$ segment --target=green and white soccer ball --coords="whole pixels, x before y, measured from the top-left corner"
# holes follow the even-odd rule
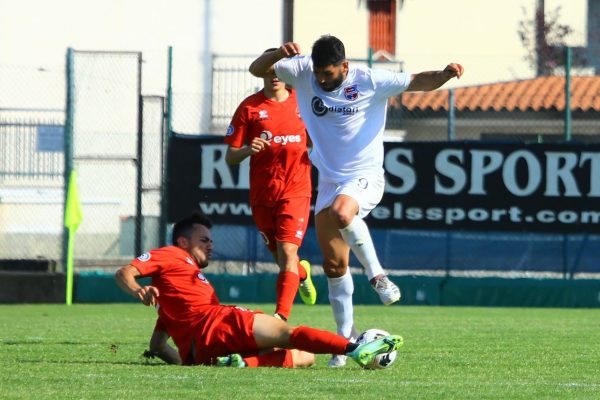
[[[376,356],[373,359],[370,363],[364,366],[365,369],[383,369],[388,368],[395,362],[397,355],[397,351],[395,350],[388,353],[383,353]],[[356,343],[361,344],[368,343],[385,336],[389,336],[391,334],[389,332],[379,329],[369,329],[364,332],[357,338]]]

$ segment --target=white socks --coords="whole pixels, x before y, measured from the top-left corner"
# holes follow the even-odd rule
[[[345,242],[350,246],[352,251],[364,268],[369,280],[378,275],[385,273],[378,259],[370,233],[367,224],[360,218],[355,216],[349,225],[339,230]]]
[[[348,268],[345,275],[337,278],[327,278],[329,294],[329,298],[337,328],[337,333],[347,338],[351,337],[353,333],[353,309],[352,296],[354,288],[352,277]]]

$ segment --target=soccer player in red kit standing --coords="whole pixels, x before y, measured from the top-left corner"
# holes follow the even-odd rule
[[[219,357],[238,354],[244,357],[253,357],[260,367],[260,358],[279,351],[282,356],[276,358],[280,365],[275,365],[273,359],[268,360],[269,366],[293,366],[291,348],[314,354],[345,354],[363,366],[371,362],[376,355],[393,351],[402,345],[402,338],[394,334],[362,345],[352,343],[344,337],[333,333],[305,326],[292,327],[284,321],[269,315],[235,306],[221,305],[213,287],[203,273],[203,269],[207,267],[212,254],[211,222],[200,214],[194,214],[177,222],[173,229],[173,246],[164,247],[145,253],[117,271],[115,277],[118,285],[127,293],[149,306],[159,305],[158,309],[159,319],[177,346],[182,364],[187,365],[212,365],[217,363]],[[140,277],[152,277],[152,285],[140,286],[136,279]]]
[[[308,136],[297,106],[295,93],[276,78],[264,79],[264,89],[244,99],[237,109],[228,128],[225,141],[229,145],[226,157],[227,163],[238,164],[250,156],[250,203],[255,223],[280,269],[276,287],[276,305],[275,316],[287,321],[297,290],[305,304],[316,304],[316,291],[310,276],[310,265],[306,260],[299,261],[298,250],[302,242],[309,220],[311,189],[310,163],[307,151]]]

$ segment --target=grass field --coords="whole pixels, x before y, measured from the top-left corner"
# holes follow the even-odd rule
[[[380,306],[356,306],[355,315],[359,329],[380,328],[405,336],[405,345],[399,353],[399,359],[389,370],[375,371],[360,370],[352,361],[343,369],[326,368],[328,356],[319,356],[316,366],[306,370],[248,369],[168,366],[159,361],[146,361],[141,357],[154,324],[155,311],[137,304],[105,304],[101,305],[0,305],[0,398],[105,399],[315,399],[596,399],[600,399],[600,309],[523,309]],[[327,329],[335,329],[329,307],[295,305],[292,317],[292,324],[306,324]],[[247,305],[271,312],[273,305]]]

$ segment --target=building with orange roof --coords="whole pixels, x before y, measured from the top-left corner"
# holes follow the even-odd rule
[[[563,141],[565,125],[565,76],[546,76],[532,79],[473,86],[454,89],[455,121],[455,140],[514,140],[537,141]],[[397,98],[391,100],[388,118],[388,129],[400,129],[404,131],[404,140],[447,140],[450,90],[438,90],[431,92],[405,93]],[[576,76],[571,78],[571,107],[573,139],[585,142],[600,142],[600,76]]]

